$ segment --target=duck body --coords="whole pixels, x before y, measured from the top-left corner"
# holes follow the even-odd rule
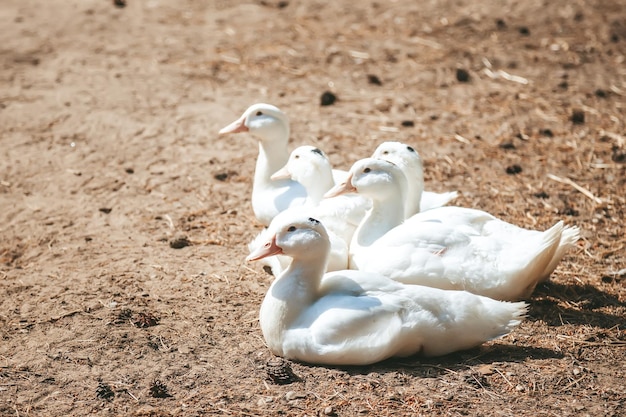
[[[406,188],[406,179],[398,167],[388,162],[369,158],[359,161],[350,169],[350,180],[354,189],[372,198],[372,208],[358,228],[350,245],[349,268],[374,272],[403,283],[425,285],[441,289],[462,290],[502,300],[517,300],[529,296],[539,282],[555,268],[564,252],[560,248],[564,232],[568,230],[578,236],[578,228],[568,228],[560,221],[545,232],[524,229],[498,219],[484,211],[458,207],[443,207],[422,212],[403,221],[404,210],[402,194]]]
[[[407,179],[407,189],[405,197],[405,219],[417,213],[446,205],[459,195],[456,191],[439,193],[424,190],[424,185],[423,162],[418,152],[412,147],[400,142],[384,142],[378,146],[372,156],[374,158],[382,159],[396,164],[402,171]]]
[[[275,354],[290,359],[311,363],[334,365],[366,365],[392,357],[413,355],[436,356],[472,347],[510,332],[524,317],[527,306],[524,302],[512,303],[497,301],[463,291],[448,291],[396,282],[378,274],[359,271],[339,271],[324,274],[329,244],[325,227],[316,219],[295,215],[269,227],[271,238],[247,259],[254,260],[280,253],[290,256],[293,260],[289,267],[271,285],[263,301],[260,312],[261,329],[269,349]]]

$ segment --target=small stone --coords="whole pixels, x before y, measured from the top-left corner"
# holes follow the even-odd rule
[[[577,124],[584,124],[585,122],[585,112],[579,109],[573,110],[571,118],[572,123]]]
[[[378,85],[378,86],[382,86],[382,82],[378,76],[372,74],[368,74],[367,76],[369,84]]]
[[[332,416],[336,415],[334,408],[331,406],[327,406],[329,407],[325,407],[323,411],[323,414],[328,416]]]
[[[115,6],[119,8],[124,8],[126,5],[126,0],[113,0],[114,7]]]
[[[523,385],[519,384],[515,387],[516,391],[521,392],[525,390],[525,387]]]
[[[104,207],[103,208],[99,208],[99,211],[103,213],[107,214],[111,213],[112,209],[113,208]]]
[[[524,26],[523,26],[518,29],[520,34],[524,36],[528,36],[530,35],[530,31],[528,27]]]
[[[577,367],[572,370],[573,375],[579,375],[581,372],[580,368],[577,368]]]
[[[321,99],[321,106],[326,106],[333,105],[337,100],[337,96],[331,92],[327,91],[322,94]]]
[[[544,136],[549,137],[553,137],[554,135],[551,129],[547,129],[546,127],[546,129],[542,129],[538,132]]]
[[[404,127],[414,127],[415,124],[414,121],[410,120],[405,120],[401,122],[401,125]]]
[[[191,242],[189,241],[187,237],[183,236],[181,237],[175,238],[174,240],[170,241],[169,246],[174,249],[181,249],[188,246],[191,246]]]
[[[285,399],[288,401],[292,401],[298,399],[307,397],[305,396],[307,395],[300,393],[298,393],[294,391],[288,391],[285,395]]]
[[[468,71],[464,69],[460,68],[459,67],[456,71],[456,79],[460,82],[468,82],[470,78],[470,75]]]
[[[494,374],[495,371],[494,370],[490,365],[484,364],[486,365],[481,365],[477,370],[478,373],[485,376]]]
[[[506,173],[510,175],[514,175],[518,174],[522,172],[522,169],[520,165],[515,164],[506,168]]]
[[[595,95],[600,98],[606,98],[609,94],[610,93],[605,90],[601,89],[597,89],[596,91],[595,89]]]

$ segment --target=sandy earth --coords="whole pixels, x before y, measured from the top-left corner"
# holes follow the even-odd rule
[[[530,1],[275,1],[196,1],[128,0],[123,8],[108,0],[2,0],[0,12],[0,416],[340,415],[533,415],[624,415],[626,407],[625,258],[626,132],[626,11],[621,0]],[[459,205],[482,208],[506,220],[528,228],[545,229],[560,219],[582,229],[583,238],[562,262],[549,283],[536,289],[527,321],[510,335],[473,350],[435,359],[408,358],[365,367],[334,368],[288,363],[300,380],[283,386],[268,380],[269,358],[257,321],[259,305],[272,278],[257,265],[244,263],[247,242],[260,230],[250,208],[251,180],[258,146],[248,134],[219,138],[216,132],[254,102],[271,102],[286,111],[292,120],[292,147],[313,143],[328,152],[334,165],[345,169],[386,140],[406,141],[420,151],[425,161],[428,190],[460,190]],[[320,106],[320,96],[328,90],[339,98],[333,106]],[[192,245],[176,250],[183,237]]]

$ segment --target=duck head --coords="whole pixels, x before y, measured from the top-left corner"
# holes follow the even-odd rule
[[[330,245],[328,233],[323,225],[320,221],[299,212],[283,212],[275,217],[269,226],[267,232],[268,240],[256,250],[248,255],[246,261],[255,261],[270,256],[281,254],[300,260],[317,260],[322,259],[327,256],[330,249]]]
[[[356,162],[351,168],[345,182],[337,185],[326,193],[324,197],[327,198],[343,194],[354,192],[364,195],[373,199],[377,199],[386,197],[394,192],[405,192],[407,186],[405,177],[400,168],[393,163],[381,159],[371,158],[366,158]]]
[[[262,141],[288,140],[289,134],[289,121],[287,115],[275,106],[264,103],[258,103],[249,107],[241,116],[241,117],[219,131],[219,135],[242,132],[248,132]]]

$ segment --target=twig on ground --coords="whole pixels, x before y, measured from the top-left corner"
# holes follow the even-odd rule
[[[552,174],[547,174],[548,178],[558,182],[572,186],[574,188],[590,199],[598,204],[602,204],[603,202],[602,200],[594,195],[590,191],[583,187],[579,185],[570,179],[568,178],[562,178]]]

